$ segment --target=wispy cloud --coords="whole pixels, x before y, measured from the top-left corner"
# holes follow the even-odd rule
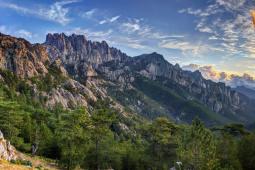
[[[220,41],[221,48],[225,50],[228,56],[244,54],[248,54],[251,57],[255,56],[255,52],[254,48],[255,44],[255,31],[252,26],[252,22],[250,14],[250,10],[255,8],[255,4],[250,1],[244,0],[215,0],[213,3],[204,9],[193,9],[189,8],[180,10],[179,13],[185,13],[196,16],[198,20],[196,27],[196,30],[203,33],[208,33],[209,35],[208,40],[215,40]],[[228,15],[228,19],[222,19],[222,15]]]
[[[140,30],[141,29],[141,25],[138,23],[141,21],[137,20],[132,21],[126,22],[125,22],[121,24],[121,26],[123,30],[124,31],[128,33],[132,33]]]
[[[33,33],[23,29],[19,30],[15,32],[19,37],[25,38],[28,38],[29,39],[33,37]]]
[[[91,19],[93,16],[97,11],[97,10],[98,9],[95,8],[91,9],[83,13],[81,16],[85,18]]]
[[[16,28],[14,29],[13,27],[9,27],[4,25],[0,25],[0,32],[4,34],[11,34],[15,36],[27,39],[29,39],[29,40],[34,37],[34,34],[31,32],[27,30],[23,29],[16,29]]]
[[[2,8],[6,8],[11,9],[19,13],[20,13],[34,17],[39,17],[39,18],[47,20],[56,22],[61,24],[64,25],[68,24],[71,20],[68,15],[69,11],[69,8],[65,7],[66,5],[78,2],[78,0],[69,0],[65,1],[59,1],[54,3],[48,7],[41,7],[38,9],[39,8],[29,7],[31,8],[23,7],[13,3],[9,3],[0,1],[0,7]]]
[[[96,40],[99,41],[104,40],[108,40],[113,31],[110,29],[103,31],[94,31],[90,29],[86,29],[79,27],[78,27],[65,31],[64,32],[69,35],[70,35],[74,33],[77,34],[84,35],[90,39]]]
[[[211,51],[216,51],[220,52],[224,51],[220,48],[218,48],[211,46],[211,45],[199,42],[193,42],[177,39],[165,39],[167,40],[163,40],[159,43],[159,47],[169,49],[177,50],[181,51],[183,55],[187,55],[191,56],[192,53],[192,56],[201,57],[202,54],[205,54]]]
[[[111,23],[116,21],[121,17],[119,15],[117,16],[116,16],[102,20],[98,23],[100,24],[102,24]]]

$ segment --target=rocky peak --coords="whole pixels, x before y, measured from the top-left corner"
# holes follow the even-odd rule
[[[150,54],[145,54],[138,56],[134,57],[134,59],[140,61],[138,62],[142,61],[148,63],[154,62],[152,63],[166,62],[166,61],[162,55],[155,52],[154,52]]]
[[[119,50],[111,47],[104,41],[100,42],[94,42],[86,40],[85,35],[79,35],[73,34],[68,36],[63,33],[60,34],[48,34],[46,38],[45,44],[48,50],[50,57],[52,61],[56,59],[56,56],[61,59],[67,70],[69,74],[73,75],[75,77],[86,78],[86,75],[90,75],[90,73],[88,74],[90,64],[95,70],[100,64],[111,61],[115,60],[119,61],[128,56]]]

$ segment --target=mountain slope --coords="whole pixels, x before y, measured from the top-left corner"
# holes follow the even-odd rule
[[[236,92],[237,90],[238,92],[243,94],[252,99],[255,99],[255,90],[253,89],[248,88],[244,86],[239,86],[235,88]]]
[[[176,119],[180,119],[181,115],[188,115],[188,117],[193,118],[197,115],[215,115],[202,119],[209,122],[212,117],[218,117],[217,122],[224,121],[238,121],[247,122],[250,118],[254,118],[254,110],[251,106],[251,101],[249,99],[228,87],[223,83],[215,83],[209,80],[205,80],[199,72],[194,72],[184,71],[177,65],[173,65],[169,63],[160,55],[156,53],[142,55],[135,57],[130,57],[116,49],[108,46],[104,40],[102,43],[88,41],[84,36],[76,35],[67,36],[63,34],[49,34],[46,39],[46,44],[50,55],[52,59],[57,55],[70,75],[81,82],[87,79],[88,70],[92,70],[97,73],[97,77],[102,77],[106,82],[100,87],[104,88],[107,87],[108,94],[123,105],[135,112],[145,115],[151,115],[148,117],[156,117],[163,114]],[[158,102],[158,98],[162,94],[155,94],[156,98],[151,97],[152,92],[146,94],[144,90],[140,88],[137,77],[144,77],[153,82],[157,81],[158,87],[171,89],[171,92],[163,103]],[[167,100],[176,94],[186,102],[181,106],[177,106],[173,103]],[[199,104],[199,111],[190,106],[190,102]],[[188,112],[182,113],[183,105],[188,108]],[[143,87],[151,85],[153,83],[146,83]],[[210,113],[205,113],[207,109]],[[182,121],[191,121],[185,119]],[[159,109],[151,109],[154,107]],[[198,111],[195,115],[194,111]],[[130,96],[131,93],[135,95]],[[173,101],[177,100],[176,97]]]

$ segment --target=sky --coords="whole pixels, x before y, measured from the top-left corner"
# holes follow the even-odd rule
[[[89,39],[96,41],[106,40],[110,46],[118,48],[129,55],[134,56],[155,51],[163,55],[172,64],[178,63],[182,66],[192,63],[204,66],[209,65],[214,67],[218,70],[230,73],[240,74],[247,73],[255,77],[255,27],[252,25],[251,10],[255,9],[255,0],[21,0],[0,0],[0,32],[11,35],[24,38],[33,43],[43,43],[47,33],[63,32],[69,35],[73,33],[79,34],[83,34]]]

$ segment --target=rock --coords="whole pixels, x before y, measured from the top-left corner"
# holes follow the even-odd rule
[[[47,99],[46,105],[50,108],[52,108],[58,104],[62,105],[64,109],[65,108],[74,108],[78,106],[80,106],[87,107],[88,105],[85,97],[80,94],[73,94],[69,91],[62,88],[58,88],[56,89],[52,89],[52,90],[49,94],[48,101]]]
[[[3,159],[9,161],[18,159],[17,158],[17,152],[15,148],[11,145],[9,141],[5,140],[2,132],[1,131],[0,129],[0,159]]]
[[[50,60],[54,60],[58,56],[62,61],[66,69],[72,76],[86,79],[87,77],[94,76],[96,72],[92,71],[92,70],[98,67],[100,64],[114,60],[119,60],[128,56],[119,50],[108,46],[108,45],[105,41],[101,42],[93,42],[88,40],[82,35],[75,35],[67,36],[63,33],[59,34],[55,33],[56,34],[48,34],[46,38],[45,45],[47,48],[48,53],[49,51]]]
[[[0,140],[4,139],[3,133],[2,133],[0,129]]]
[[[0,68],[3,69],[7,69],[13,72],[18,76],[22,78],[31,77],[36,76],[40,74],[43,75],[47,73],[48,72],[44,64],[49,60],[46,48],[38,44],[33,45],[31,44],[27,41],[23,39],[17,38],[12,37],[7,35],[1,34],[0,37]]]

